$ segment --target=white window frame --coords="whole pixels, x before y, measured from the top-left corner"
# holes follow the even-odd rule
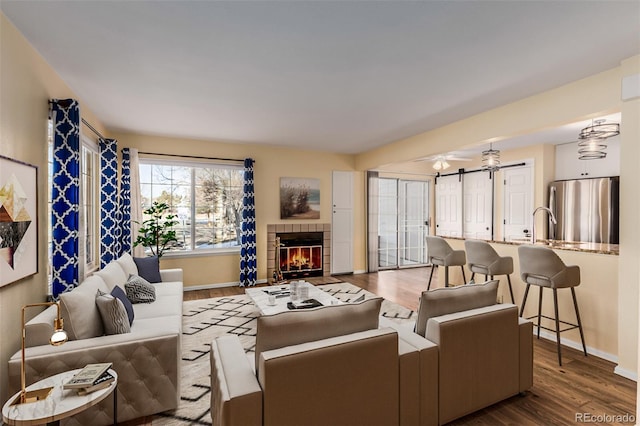
[[[100,149],[98,143],[81,134],[81,141],[80,168],[81,172],[79,206],[80,204],[79,221],[79,262],[81,269],[78,276],[86,278],[90,274],[98,269],[100,265],[100,192],[101,168]],[[87,153],[90,153],[93,163],[91,179],[93,184],[87,189],[87,181],[84,172],[86,164],[84,164]],[[85,248],[88,243],[93,249],[93,258],[88,260],[88,258]],[[91,199],[87,200],[84,194],[89,194]],[[90,231],[88,236],[85,231],[88,226]]]
[[[149,157],[141,156],[139,162],[141,166],[146,165],[157,165],[181,167],[191,167],[191,204],[189,212],[190,216],[190,236],[196,235],[196,207],[196,201],[195,168],[212,168],[237,170],[244,171],[243,165],[233,161],[209,160],[203,159],[202,161],[196,160],[186,160],[177,158],[173,159],[159,159],[156,157]],[[194,239],[191,237],[191,248],[177,251],[168,250],[163,253],[163,257],[196,257],[206,255],[219,255],[240,253],[241,248],[240,244],[222,247],[208,248],[197,248],[194,243]],[[140,185],[144,185],[141,171]],[[143,210],[147,207],[143,205]]]

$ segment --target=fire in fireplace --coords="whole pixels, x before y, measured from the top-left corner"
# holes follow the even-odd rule
[[[280,268],[285,279],[318,276],[323,276],[323,232],[301,232],[299,233],[287,233],[277,234],[282,245],[280,248]]]

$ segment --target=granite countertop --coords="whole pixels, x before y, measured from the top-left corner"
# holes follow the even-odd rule
[[[612,255],[619,255],[619,244],[584,242],[575,242],[556,240],[537,239],[536,245],[540,245],[555,249],[581,252]],[[513,245],[530,244],[529,239],[523,239],[519,240],[507,241],[490,240],[486,242],[500,244]],[[466,238],[458,237],[445,237],[449,239],[463,240]]]

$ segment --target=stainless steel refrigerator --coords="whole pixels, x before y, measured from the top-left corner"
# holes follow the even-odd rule
[[[589,242],[619,244],[619,177],[609,177],[607,178],[598,178],[558,181],[552,182],[549,187],[549,208],[553,211],[558,224],[549,223],[549,238],[558,240],[582,242]]]

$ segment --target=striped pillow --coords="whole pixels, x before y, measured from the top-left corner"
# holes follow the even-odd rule
[[[156,299],[155,287],[142,277],[135,275],[130,275],[128,280],[124,285],[127,297],[132,303],[153,303]]]
[[[108,293],[104,293],[98,290],[96,297],[96,304],[100,313],[105,331],[106,335],[121,334],[128,333],[131,331],[127,312],[122,302],[117,298]]]

